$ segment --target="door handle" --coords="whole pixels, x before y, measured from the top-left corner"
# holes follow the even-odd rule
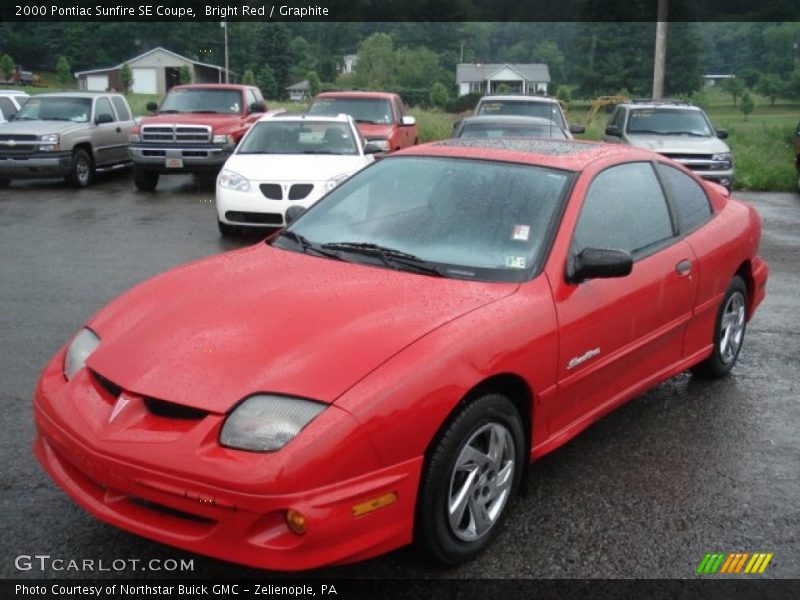
[[[677,263],[675,267],[675,271],[681,276],[685,276],[690,274],[692,269],[692,264],[690,260],[684,259]]]
[[[117,127],[116,130],[117,133],[121,133],[121,128],[119,127]]]

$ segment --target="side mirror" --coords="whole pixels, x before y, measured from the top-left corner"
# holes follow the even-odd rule
[[[575,134],[584,134],[586,130],[585,126],[584,126],[580,124],[574,124],[569,126],[569,129],[570,133]]]
[[[610,136],[621,137],[622,133],[621,128],[616,125],[608,125],[605,130],[605,135]]]
[[[569,281],[576,283],[587,279],[624,277],[631,273],[633,262],[631,254],[623,250],[602,249],[596,248],[584,248],[573,260],[571,271],[568,275]]]
[[[716,137],[720,139],[724,139],[728,138],[729,135],[727,130],[723,129],[716,129]]]
[[[298,205],[294,205],[287,209],[285,215],[285,221],[287,226],[299,218],[307,209],[304,207]]]
[[[97,125],[109,123],[113,122],[114,120],[113,116],[107,113],[103,113],[103,114],[98,115],[95,121]]]
[[[367,141],[364,150],[364,154],[373,154],[380,153],[385,151],[385,142],[373,140],[374,141]]]
[[[146,105],[146,110],[149,112],[157,112],[158,108],[158,104],[155,102],[150,101]]]
[[[261,113],[266,112],[267,108],[265,102],[256,102],[250,103],[249,108],[250,113]]]
[[[462,120],[458,120],[453,123],[453,132],[455,132],[461,124],[462,122]]]
[[[222,148],[223,150],[226,154],[230,154],[234,152],[236,150],[237,144],[233,143],[225,143]]]
[[[412,126],[416,124],[416,119],[412,116],[407,115],[402,117],[402,121],[401,122],[402,126]]]

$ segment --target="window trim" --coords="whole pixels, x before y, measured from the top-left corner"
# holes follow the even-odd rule
[[[683,238],[699,229],[714,218],[716,213],[704,185],[693,176],[673,164],[660,160],[653,161],[655,171],[670,206],[671,211],[674,211],[674,219],[678,233],[678,237]],[[691,228],[684,229],[682,220],[679,214],[676,203],[665,182],[659,170],[659,164],[666,168],[671,168],[686,176],[698,186],[704,195],[709,211],[709,216],[701,223]]]
[[[94,109],[95,113],[92,122],[96,122],[100,115],[100,109],[99,107],[102,100],[106,101],[110,109],[110,113],[114,121],[111,123],[116,123],[120,121],[117,117],[115,109],[111,101],[110,97],[106,96],[100,96],[96,98],[94,105]]]

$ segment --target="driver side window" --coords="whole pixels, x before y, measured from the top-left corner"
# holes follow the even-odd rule
[[[606,249],[619,249],[629,251],[635,259],[642,256],[673,237],[674,231],[667,203],[658,180],[650,163],[642,162],[620,165],[607,169],[596,176],[587,193],[573,237],[573,249],[577,253],[588,247]]]

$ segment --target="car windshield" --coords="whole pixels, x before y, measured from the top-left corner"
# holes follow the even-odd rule
[[[525,101],[518,100],[492,100],[479,103],[477,115],[509,115],[548,118],[558,124],[561,128],[567,128],[559,107],[556,102]]]
[[[348,123],[329,121],[314,122],[310,121],[291,121],[272,120],[257,122],[242,141],[236,154],[315,154],[354,155],[358,154],[357,142]]]
[[[386,99],[374,98],[321,98],[314,101],[309,110],[309,114],[318,115],[330,115],[347,114],[357,121],[378,124],[391,124],[393,120],[390,102]]]
[[[553,125],[510,123],[465,123],[458,137],[469,138],[519,137],[524,136],[562,139],[566,138],[562,129],[552,122]]]
[[[172,89],[159,107],[159,113],[207,113],[238,114],[242,113],[242,97],[240,92],[236,90],[205,88],[196,88],[192,89]]]
[[[635,109],[631,111],[627,126],[627,134],[686,135],[708,137],[712,135],[711,128],[703,113],[697,110],[665,109],[661,108]]]
[[[447,277],[491,281],[524,281],[540,266],[572,173],[535,166],[482,160],[415,156],[385,158],[347,180],[314,206],[272,242],[274,246],[297,251],[320,250],[335,254],[339,259]]]
[[[48,120],[82,122],[88,122],[91,116],[92,102],[91,98],[63,97],[39,97],[28,99],[21,109],[16,113],[15,120]]]

